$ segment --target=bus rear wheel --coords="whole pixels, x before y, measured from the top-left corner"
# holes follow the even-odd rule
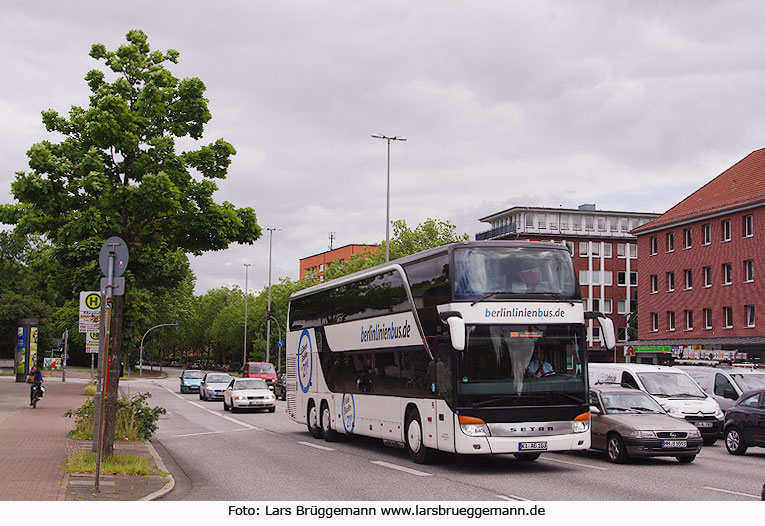
[[[331,414],[327,402],[323,400],[321,411],[321,428],[324,439],[328,442],[333,442],[337,440],[337,432],[332,429],[331,424]]]
[[[405,447],[410,457],[415,463],[422,464],[426,464],[432,462],[436,452],[424,446],[423,438],[423,431],[418,409],[414,408],[407,411],[405,422]]]
[[[322,438],[322,431],[318,419],[319,418],[318,411],[313,401],[311,401],[308,406],[307,425],[309,433],[316,439]]]

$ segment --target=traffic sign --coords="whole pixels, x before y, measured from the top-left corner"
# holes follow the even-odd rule
[[[99,266],[104,276],[108,276],[109,258],[109,253],[114,252],[114,258],[113,277],[118,277],[122,275],[127,267],[128,261],[128,249],[126,243],[119,236],[112,236],[105,241],[101,248],[99,256]]]
[[[80,291],[79,318],[78,329],[80,333],[84,333],[94,331],[99,331],[100,323],[101,295],[99,291]]]
[[[113,279],[113,283],[112,288],[111,295],[114,296],[124,295],[125,287],[125,277],[118,277]],[[108,278],[102,277],[100,283],[101,293],[105,295],[107,294],[107,284]]]
[[[278,347],[281,348],[284,346],[284,342],[281,340],[279,340],[278,343]]]
[[[97,331],[93,332],[86,332],[86,353],[91,354],[97,354],[99,350],[99,339],[100,333]]]

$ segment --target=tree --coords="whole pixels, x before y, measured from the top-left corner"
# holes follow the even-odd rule
[[[44,141],[33,145],[28,152],[30,172],[18,172],[11,191],[20,204],[2,206],[0,222],[15,224],[18,234],[41,233],[51,242],[57,262],[86,276],[91,287],[98,282],[97,256],[102,242],[113,234],[125,240],[131,255],[126,282],[140,288],[176,286],[186,274],[177,272],[187,262],[185,253],[200,254],[205,251],[225,249],[233,242],[250,244],[262,235],[252,208],[237,208],[227,202],[218,205],[213,199],[217,179],[224,179],[236,149],[223,139],[177,154],[176,139],[186,137],[196,140],[202,139],[205,124],[211,119],[203,82],[197,78],[177,79],[165,65],[178,63],[178,51],[152,51],[142,30],[131,30],[126,35],[127,43],[110,52],[103,44],[93,44],[89,56],[104,61],[109,71],[90,70],[85,77],[91,92],[88,108],[72,106],[68,118],[51,109],[42,113],[46,130],[64,136],[60,142]],[[114,297],[109,394],[105,424],[105,452],[111,454],[125,305],[125,296]]]

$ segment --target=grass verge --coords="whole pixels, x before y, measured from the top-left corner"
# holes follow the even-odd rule
[[[121,454],[114,454],[113,456],[102,458],[101,467],[101,473],[111,475],[134,475],[147,476],[152,474],[152,469],[145,458]],[[59,468],[69,474],[74,473],[95,473],[96,469],[96,454],[79,452],[72,454],[60,464]]]

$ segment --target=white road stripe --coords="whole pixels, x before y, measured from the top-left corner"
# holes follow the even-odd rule
[[[539,460],[555,462],[582,467],[603,471],[607,471],[609,469],[604,467],[589,465],[587,464],[568,461],[557,459],[547,457],[543,457]]]
[[[257,430],[258,428],[256,427],[236,419],[226,415],[222,415],[218,415],[227,420],[243,426],[249,429]]]
[[[762,496],[748,494],[734,491],[711,487],[704,487],[704,489],[725,493],[743,496],[758,499],[758,501],[761,497]]]
[[[529,501],[529,499],[526,499],[518,496],[512,495],[508,496],[502,495],[497,495],[498,498],[503,500],[514,501]]]
[[[185,434],[177,435],[173,436],[173,438],[184,437],[194,436],[207,435],[224,433],[224,431],[211,431],[209,432],[201,432]]]
[[[417,476],[425,477],[426,476],[432,476],[432,474],[393,464],[383,461],[369,461],[373,464],[393,469],[411,474]]]
[[[318,449],[326,451],[333,451],[336,449],[328,447],[315,444],[309,442],[299,441],[298,444],[300,444]]]

